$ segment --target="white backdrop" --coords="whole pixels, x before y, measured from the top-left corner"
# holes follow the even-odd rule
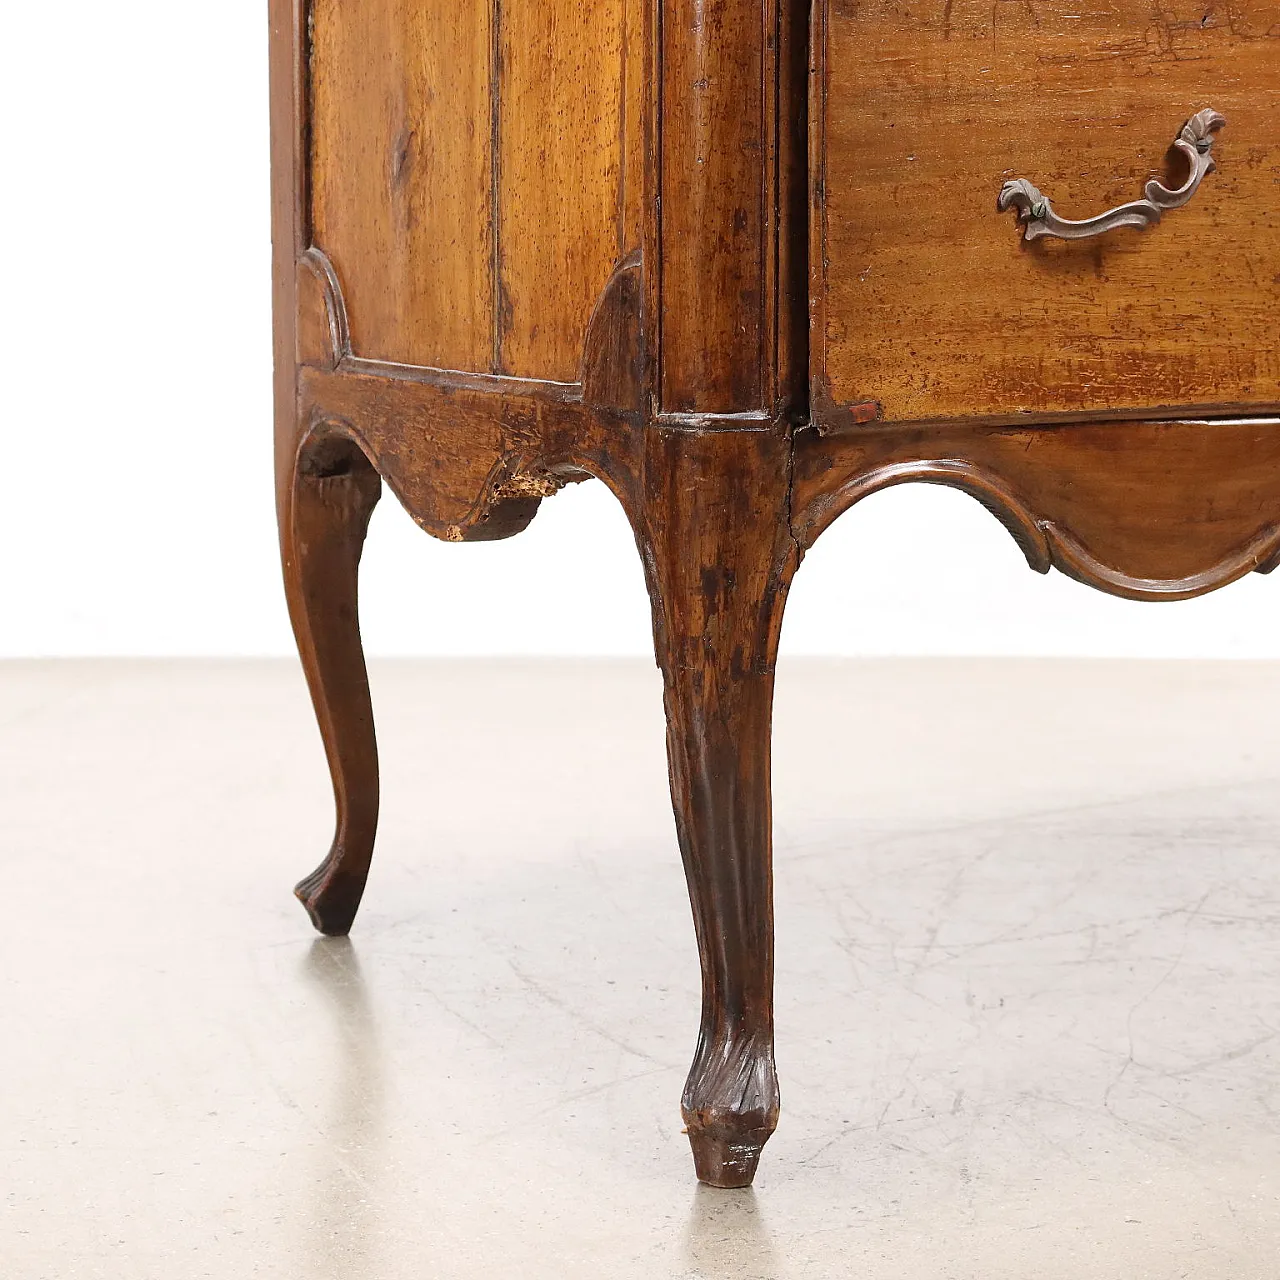
[[[0,509],[4,582],[0,655],[281,654],[292,651],[277,568],[271,489],[266,0],[222,0],[218,5],[73,0],[56,5],[10,5],[0,50],[0,110],[6,126],[2,193],[5,493]],[[970,499],[948,490],[910,486],[872,497],[827,533],[799,573],[784,630],[784,652],[1280,656],[1280,585],[1255,576],[1220,594],[1177,606],[1137,605],[1100,596],[1061,577],[1031,575],[1006,533]],[[367,647],[372,654],[648,653],[648,616],[637,555],[619,508],[600,484],[588,484],[550,500],[528,532],[509,542],[461,547],[438,544],[416,529],[388,495],[374,516],[361,587]]]

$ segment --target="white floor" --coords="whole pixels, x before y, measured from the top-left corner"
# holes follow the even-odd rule
[[[0,939],[0,1273],[8,1280],[615,1278],[939,1280],[1275,1280],[1280,1274],[1280,665],[998,661],[794,662],[780,671],[776,739],[778,1028],[784,1116],[752,1193],[697,1189],[676,1106],[697,1023],[696,957],[665,788],[659,679],[641,663],[399,663],[373,670],[384,762],[384,824],[372,883],[351,942],[316,940],[289,889],[327,848],[332,814],[327,777],[300,674],[291,663],[58,663],[0,665],[0,858],[9,916]]]

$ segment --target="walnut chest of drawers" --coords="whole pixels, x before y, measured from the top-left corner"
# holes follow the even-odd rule
[[[1188,598],[1276,564],[1280,534],[1280,0],[1069,3],[1063,0],[440,0],[271,0],[278,508],[290,611],[332,770],[339,819],[332,851],[297,891],[321,931],[350,929],[370,865],[378,807],[377,753],[355,603],[364,528],[384,482],[426,531],[450,542],[516,535],[561,486],[594,477],[609,485],[631,521],[644,564],[665,691],[672,795],[702,961],[705,1003],[682,1108],[700,1178],[722,1187],[748,1184],[779,1112],[773,1049],[769,737],[775,656],[786,591],[805,552],[836,517],[869,492],[910,480],[964,489],[1004,523],[1038,572],[1055,568],[1103,590],[1144,601]]]

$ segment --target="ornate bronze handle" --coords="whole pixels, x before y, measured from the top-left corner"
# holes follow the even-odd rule
[[[1090,219],[1075,221],[1061,218],[1053,210],[1048,198],[1026,179],[1010,180],[1003,185],[998,200],[998,210],[1003,211],[1015,206],[1024,229],[1024,238],[1029,241],[1042,236],[1053,236],[1068,240],[1084,239],[1120,227],[1148,228],[1158,222],[1164,211],[1184,206],[1195,193],[1204,177],[1216,167],[1211,151],[1215,133],[1226,124],[1225,117],[1211,109],[1205,109],[1193,116],[1183,127],[1173,146],[1188,157],[1190,169],[1186,182],[1176,190],[1170,190],[1154,178],[1145,185],[1145,198],[1123,205]]]

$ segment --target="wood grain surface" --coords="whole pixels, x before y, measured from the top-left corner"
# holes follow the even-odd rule
[[[765,324],[763,213],[769,147],[765,87],[766,65],[759,0],[710,0],[659,6],[658,55],[661,116],[659,247],[661,266],[660,402],[663,409],[678,412],[732,413],[762,409]],[[717,229],[714,235],[699,234],[708,226]]]
[[[817,321],[813,351],[815,378],[836,406],[872,399],[888,421],[1178,410],[1196,406],[1276,406],[1280,398],[1280,6],[1273,0],[1240,0],[1232,4],[1122,0],[1083,5],[1061,0],[822,0],[815,46],[820,124],[814,158]],[[1169,146],[1187,117],[1210,106],[1228,118],[1213,150],[1219,164],[1190,203],[1148,231],[1118,230],[1092,241],[1023,243],[1014,215],[995,211],[1002,182],[1026,177],[1050,197],[1063,217],[1084,218],[1139,197],[1148,177],[1180,184],[1186,164],[1169,160]]]
[[[492,40],[490,0],[454,0],[447,6],[404,0],[315,0],[311,10],[310,103],[311,238],[333,262],[344,290],[355,352],[365,356],[402,363],[488,371],[493,365],[496,292],[493,277],[493,209],[491,105]]]
[[[587,321],[617,259],[633,245],[619,245],[619,224],[624,215],[624,165],[627,154],[625,102],[626,6],[623,0],[586,4],[573,0],[502,0],[496,188],[498,195],[499,354],[495,369],[527,376],[571,381],[577,377]]]
[[[748,416],[763,424],[801,417],[807,392],[805,96],[808,9],[804,0],[704,0],[700,3],[651,1],[648,101],[649,172],[647,190],[650,213],[645,239],[648,357],[655,415],[668,424],[739,427]]]
[[[585,7],[565,0],[453,0],[447,5],[408,0],[314,0],[309,63],[311,235],[332,262],[345,295],[354,353],[370,360],[565,381],[577,379],[586,323],[616,261],[639,243],[641,43],[637,0],[599,0]]]

